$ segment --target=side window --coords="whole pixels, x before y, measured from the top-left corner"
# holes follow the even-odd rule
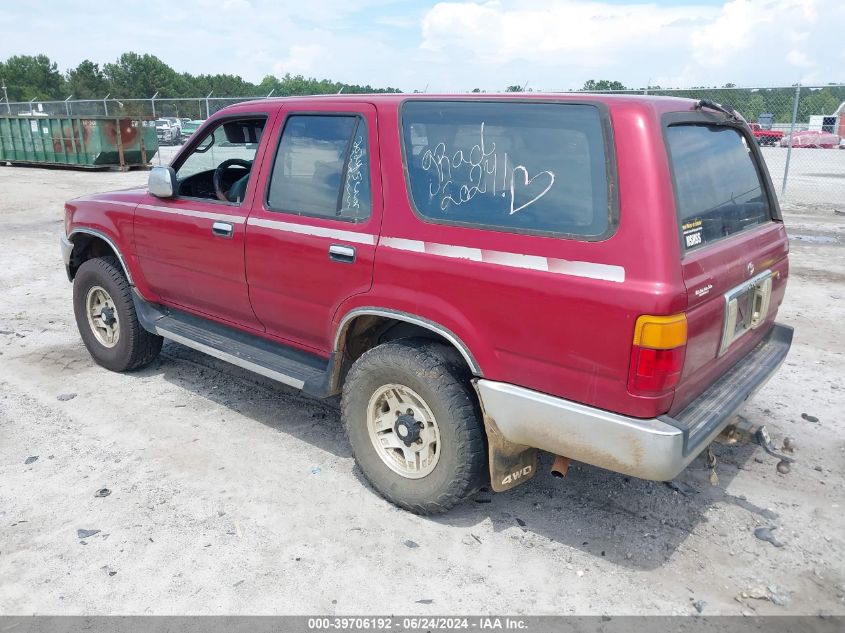
[[[368,134],[365,120],[359,116],[316,115],[290,115],[286,121],[276,154],[267,194],[267,205],[271,210],[357,222],[367,219],[371,212]]]
[[[409,101],[402,106],[403,147],[411,197],[416,212],[425,219],[435,222],[512,232],[599,239],[612,231],[615,211],[609,185],[612,176],[605,145],[605,137],[598,108],[591,105],[467,101],[459,102]]]

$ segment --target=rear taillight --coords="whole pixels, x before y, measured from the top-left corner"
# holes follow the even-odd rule
[[[628,389],[632,394],[652,395],[672,389],[679,381],[683,367],[687,337],[687,322],[684,314],[668,316],[659,316],[643,315],[638,318],[635,327],[629,374]]]

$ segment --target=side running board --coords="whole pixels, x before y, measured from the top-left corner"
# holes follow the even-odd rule
[[[264,339],[206,319],[145,301],[133,289],[133,300],[139,321],[145,330],[230,363],[290,386],[316,397],[326,397],[330,395],[328,385],[334,358],[327,361],[319,357],[291,347],[269,341]]]

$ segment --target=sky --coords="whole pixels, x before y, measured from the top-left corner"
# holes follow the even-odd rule
[[[237,74],[257,84],[265,75],[299,74],[373,86],[434,91],[499,90],[514,84],[546,91],[579,88],[587,79],[611,79],[635,88],[647,86],[685,87],[733,84],[749,87],[845,82],[845,2],[838,0],[658,0],[649,3],[629,0],[473,0],[437,2],[419,0],[159,0],[96,2],[90,0],[40,1],[36,12],[29,3],[0,1],[0,60],[15,54],[48,54],[64,71],[86,58],[101,64],[115,60],[122,52],[152,53],[180,72]]]

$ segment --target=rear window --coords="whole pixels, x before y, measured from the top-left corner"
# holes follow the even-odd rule
[[[672,167],[684,250],[688,252],[751,227],[770,221],[772,217],[770,205],[753,155],[744,136],[736,129],[723,126],[686,124],[670,126],[667,131],[668,144]]]
[[[402,108],[404,151],[411,197],[418,214],[431,221],[514,232],[547,234],[594,238],[606,235],[611,227],[611,205],[608,187],[610,169],[599,110],[592,105],[570,104],[409,101]]]

